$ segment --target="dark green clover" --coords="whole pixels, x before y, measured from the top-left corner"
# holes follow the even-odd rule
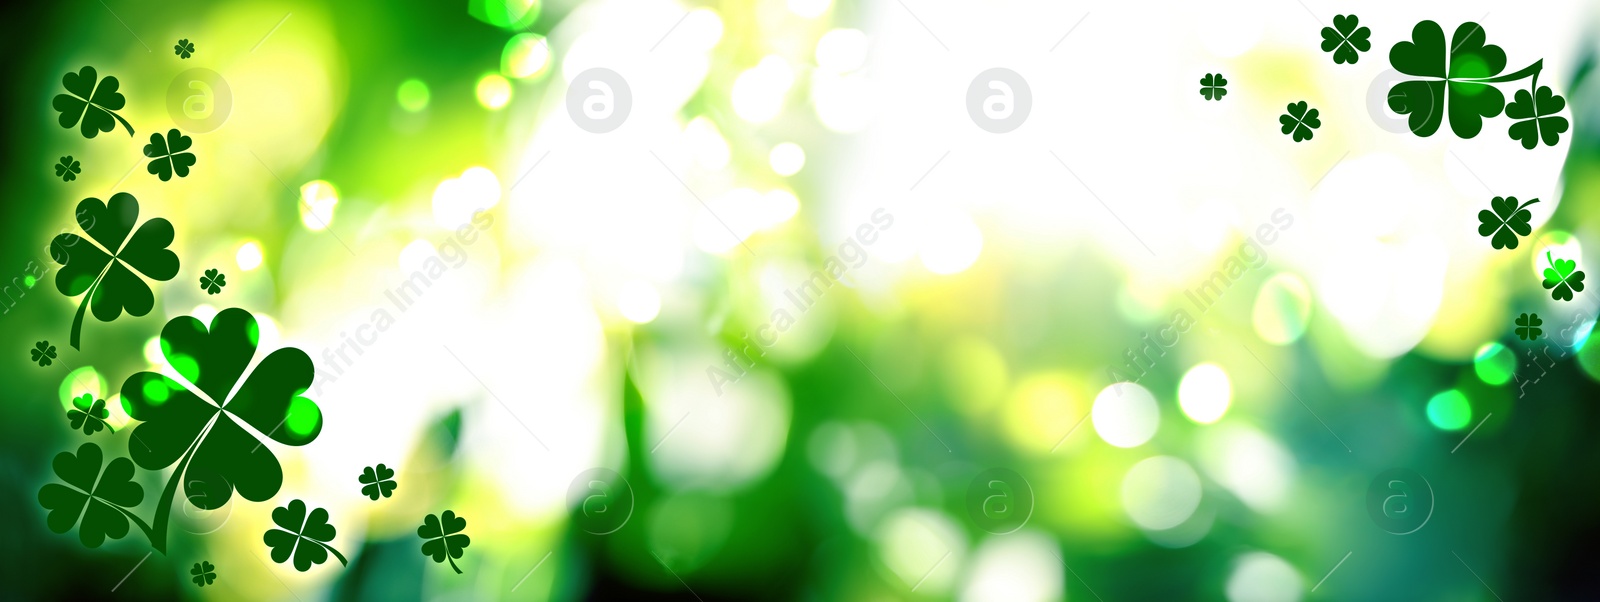
[[[1480,224],[1478,231],[1481,236],[1491,237],[1491,246],[1496,249],[1516,249],[1519,243],[1519,236],[1528,236],[1531,232],[1531,212],[1525,208],[1539,202],[1539,198],[1533,199],[1519,206],[1516,197],[1496,197],[1491,200],[1492,213],[1488,210],[1480,210],[1478,217]]]
[[[1364,26],[1358,27],[1359,20],[1356,15],[1336,15],[1333,20],[1334,27],[1324,27],[1321,31],[1322,40],[1321,49],[1325,52],[1332,52],[1335,64],[1357,64],[1361,52],[1369,51],[1371,47],[1370,37],[1371,33],[1370,29]]]
[[[76,160],[70,155],[61,157],[59,162],[55,167],[55,175],[63,179],[64,182],[69,182],[75,180],[81,171],[80,162]]]
[[[214,571],[215,567],[208,561],[202,561],[194,564],[190,572],[193,575],[192,580],[197,586],[203,587],[214,582],[216,575]]]
[[[192,145],[192,138],[181,134],[178,129],[170,129],[165,138],[158,134],[151,134],[150,143],[143,147],[143,154],[153,160],[147,165],[147,172],[158,176],[162,181],[169,181],[175,172],[178,177],[186,177],[189,173],[189,168],[197,162],[196,156],[191,152],[186,152]]]
[[[88,548],[98,548],[107,538],[119,539],[128,534],[130,520],[148,534],[149,528],[129,510],[143,501],[143,488],[132,480],[135,465],[126,458],[114,458],[101,473],[102,455],[100,447],[92,443],[83,443],[76,454],[64,452],[57,455],[52,464],[55,475],[66,484],[48,483],[38,492],[38,501],[48,511],[46,522],[51,531],[63,535],[79,524],[79,539]]]
[[[1515,321],[1516,326],[1515,333],[1523,340],[1535,340],[1539,338],[1542,333],[1541,325],[1542,321],[1537,314],[1522,313]]]
[[[176,55],[184,59],[190,58],[195,50],[195,45],[187,39],[180,39],[174,47]]]
[[[81,430],[86,435],[91,435],[103,429],[113,432],[108,425],[109,412],[104,400],[96,400],[92,394],[86,393],[73,400],[73,408],[67,411],[67,417],[72,429]]]
[[[372,466],[365,467],[363,473],[358,477],[358,481],[363,484],[361,492],[376,502],[380,497],[390,497],[397,484],[393,479],[395,472],[382,463],[378,463],[375,470]]]
[[[119,121],[131,137],[134,133],[131,125],[116,112],[124,107],[126,103],[124,96],[118,92],[119,81],[111,75],[99,80],[96,70],[91,66],[83,66],[78,73],[67,72],[62,79],[63,85],[70,94],[60,94],[54,97],[52,107],[60,113],[59,124],[68,129],[81,124],[80,131],[85,138],[93,138],[102,132],[111,132]]]
[[[47,367],[52,364],[57,355],[56,349],[53,345],[49,345],[48,341],[37,341],[34,349],[30,350],[31,359],[41,367]]]
[[[1397,43],[1390,51],[1390,62],[1395,69],[1405,74],[1425,78],[1397,83],[1389,92],[1389,107],[1397,113],[1409,115],[1409,127],[1416,136],[1425,137],[1434,135],[1448,115],[1452,132],[1460,138],[1473,138],[1481,132],[1484,119],[1498,116],[1504,108],[1504,95],[1492,84],[1514,81],[1536,75],[1542,68],[1542,60],[1514,73],[1501,75],[1507,64],[1506,54],[1500,47],[1486,43],[1486,33],[1479,24],[1471,22],[1460,24],[1448,44],[1439,23],[1424,20],[1414,27],[1411,40]]]
[[[154,301],[151,289],[138,275],[159,281],[167,281],[174,277],[180,267],[177,255],[167,248],[175,238],[172,224],[163,218],[151,218],[134,230],[139,211],[138,201],[129,193],[116,193],[107,205],[97,198],[86,198],[78,205],[76,216],[78,224],[95,244],[82,244],[85,239],[75,234],[60,234],[51,243],[51,258],[65,267],[57,272],[56,285],[61,293],[69,297],[84,295],[71,329],[70,345],[80,350],[80,334],[85,311],[92,306],[94,316],[103,322],[114,321],[125,311],[135,317],[145,316],[152,309]]]
[[[302,572],[308,571],[312,566],[324,563],[330,553],[343,565],[348,565],[346,558],[329,544],[336,537],[337,529],[328,523],[329,515],[324,508],[316,508],[308,514],[306,503],[296,498],[285,506],[274,509],[272,513],[273,522],[280,528],[269,529],[263,536],[263,541],[271,550],[270,555],[274,561],[281,564],[293,557],[293,567]]]
[[[1220,101],[1227,93],[1226,86],[1228,82],[1220,73],[1215,74],[1207,73],[1200,81],[1201,86],[1200,93],[1206,100],[1213,100]]]
[[[208,269],[205,273],[199,280],[200,285],[203,290],[207,291],[209,295],[214,295],[219,293],[226,284],[225,279],[225,275],[220,273],[217,269]]]
[[[1574,292],[1582,292],[1584,288],[1583,282],[1585,275],[1583,271],[1576,269],[1576,260],[1555,260],[1547,250],[1547,260],[1550,266],[1543,271],[1544,278],[1541,285],[1546,289],[1552,289],[1552,298],[1556,300],[1570,301],[1573,297]]]
[[[470,538],[462,532],[466,526],[466,519],[457,517],[453,511],[447,510],[442,513],[442,522],[439,516],[431,514],[427,515],[423,525],[417,530],[419,537],[425,540],[421,547],[422,554],[431,557],[437,563],[443,563],[447,561],[457,574],[462,574],[461,569],[454,563],[454,559],[461,558],[464,553],[464,549],[470,545]]]
[[[324,423],[318,404],[304,396],[315,376],[311,358],[298,348],[287,347],[271,352],[245,376],[257,349],[260,333],[256,319],[244,309],[232,308],[219,312],[209,326],[188,315],[167,322],[159,339],[164,357],[186,384],[152,371],[130,376],[121,387],[122,405],[130,417],[141,422],[131,431],[129,448],[133,461],[147,470],[161,470],[176,464],[156,511],[155,527],[162,544],[165,539],[165,525],[179,481],[184,484],[185,496],[195,507],[210,510],[224,506],[236,490],[243,499],[259,502],[269,500],[279,492],[284,474],[277,459],[255,432],[283,445],[302,446],[316,439]]]
[[[1519,121],[1509,126],[1508,133],[1511,138],[1521,141],[1523,147],[1530,150],[1536,148],[1541,138],[1547,146],[1555,146],[1559,141],[1560,135],[1568,130],[1569,124],[1566,118],[1557,115],[1565,106],[1565,98],[1555,95],[1548,86],[1537,86],[1537,75],[1533,80],[1536,87],[1536,93],[1530,95],[1529,90],[1519,90],[1515,93],[1513,102],[1506,106],[1505,111],[1506,116]]]
[[[1301,101],[1287,105],[1287,113],[1280,116],[1281,132],[1286,135],[1292,135],[1294,141],[1298,142],[1313,139],[1313,130],[1320,127],[1319,111],[1314,108],[1308,108],[1307,102]]]

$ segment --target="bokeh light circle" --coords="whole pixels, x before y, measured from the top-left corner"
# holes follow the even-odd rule
[[[498,110],[504,107],[510,102],[512,95],[512,89],[509,81],[504,77],[496,73],[482,75],[475,87],[475,94],[479,104],[491,110]]]
[[[403,109],[410,112],[420,112],[428,107],[431,97],[430,90],[426,83],[419,79],[412,78],[403,81],[398,87],[396,95],[399,106]]]
[[[1159,425],[1159,409],[1154,398],[1147,389],[1132,383],[1115,383],[1103,389],[1096,397],[1091,412],[1091,419],[1097,434],[1108,443],[1114,446],[1126,448],[1141,445],[1154,436]]]
[[[1283,558],[1264,552],[1252,552],[1243,555],[1238,559],[1226,583],[1226,597],[1231,602],[1292,602],[1300,600],[1304,586],[1299,572]]]
[[[1450,389],[1434,395],[1427,403],[1426,413],[1429,420],[1435,427],[1444,430],[1452,431],[1462,429],[1470,422],[1472,415],[1472,409],[1469,399],[1460,390]]]
[[[1155,456],[1141,461],[1128,470],[1122,481],[1121,500],[1130,519],[1140,527],[1149,530],[1164,530],[1178,526],[1188,519],[1198,507],[1201,496],[1201,483],[1198,475],[1185,461],[1169,456]]]
[[[1231,382],[1225,371],[1219,366],[1210,362],[1197,365],[1189,370],[1182,378],[1178,391],[1180,407],[1185,415],[1195,422],[1202,424],[1211,424],[1220,419],[1226,412],[1231,404],[1232,392]]]
[[[1516,353],[1497,342],[1491,342],[1483,345],[1478,349],[1474,357],[1474,370],[1477,376],[1485,383],[1496,386],[1503,385],[1510,381],[1515,372],[1517,362]]]

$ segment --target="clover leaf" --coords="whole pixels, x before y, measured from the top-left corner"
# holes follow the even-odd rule
[[[1556,94],[1547,86],[1537,86],[1535,94],[1531,94],[1526,90],[1519,90],[1515,93],[1513,102],[1506,106],[1505,111],[1507,117],[1519,120],[1508,128],[1508,133],[1510,137],[1521,141],[1523,148],[1531,150],[1538,146],[1541,138],[1547,146],[1555,146],[1559,141],[1560,134],[1568,130],[1569,124],[1566,118],[1557,115],[1565,106],[1565,99]],[[1533,81],[1537,85],[1537,76]]]
[[[49,345],[48,341],[37,341],[34,349],[29,350],[33,361],[41,367],[47,367],[52,364],[57,355],[56,349],[53,345]]]
[[[258,346],[260,331],[256,320],[247,310],[232,308],[219,312],[208,326],[191,316],[181,316],[168,322],[160,334],[160,348],[183,383],[153,371],[131,375],[121,386],[123,406],[130,418],[141,421],[130,434],[130,451],[133,461],[147,470],[159,470],[176,464],[157,510],[157,531],[162,534],[177,485],[182,480],[188,502],[201,509],[217,509],[229,501],[235,490],[247,501],[266,501],[278,493],[283,477],[281,466],[261,436],[285,445],[302,446],[316,439],[324,423],[318,404],[304,396],[315,376],[310,357],[298,348],[284,347],[270,353],[246,376]],[[261,434],[252,435],[241,423]]]
[[[114,458],[101,473],[102,455],[100,447],[92,443],[83,443],[76,454],[64,451],[55,457],[52,466],[56,476],[66,484],[48,483],[38,493],[38,501],[47,511],[46,524],[54,533],[65,534],[78,524],[80,541],[87,547],[98,548],[107,538],[120,539],[129,532],[129,519],[148,533],[148,528],[139,518],[131,514],[128,509],[137,506],[143,500],[143,488],[132,480],[135,466],[126,458]]]
[[[1286,135],[1292,135],[1294,141],[1299,142],[1312,139],[1313,135],[1313,130],[1320,127],[1319,110],[1312,108],[1308,109],[1307,102],[1302,101],[1287,105],[1287,114],[1280,115],[1281,132]]]
[[[380,497],[390,497],[397,484],[393,479],[395,472],[382,463],[378,463],[376,467],[368,466],[358,478],[358,482],[364,483],[361,492],[372,500],[377,501]]]
[[[59,94],[53,98],[52,107],[60,113],[59,122],[62,127],[69,129],[81,123],[80,131],[85,138],[93,138],[102,132],[111,132],[119,121],[132,137],[134,131],[129,123],[115,112],[122,109],[126,103],[124,96],[117,92],[119,85],[118,79],[110,75],[100,80],[96,70],[91,66],[84,66],[76,73],[69,72],[63,76],[63,85],[70,94]]]
[[[271,550],[271,558],[278,563],[283,563],[293,556],[293,565],[298,571],[305,572],[313,566],[325,563],[330,552],[344,565],[348,566],[347,559],[328,543],[335,538],[337,531],[328,521],[328,512],[322,508],[316,508],[307,515],[307,506],[302,500],[295,499],[285,506],[274,509],[272,513],[273,522],[280,528],[270,529],[263,535],[263,541]]]
[[[445,510],[441,518],[432,514],[427,515],[423,524],[417,531],[419,536],[425,540],[421,547],[422,553],[426,556],[431,556],[436,563],[448,562],[458,575],[462,570],[454,563],[454,559],[461,558],[464,553],[464,549],[470,545],[470,538],[462,532],[466,526],[466,520],[455,515],[453,511]]]
[[[202,290],[206,290],[211,295],[218,294],[225,285],[226,287],[225,275],[220,273],[217,269],[208,269],[205,273],[199,280]]]
[[[55,167],[55,175],[62,178],[64,182],[69,182],[75,180],[81,171],[80,162],[76,160],[75,161],[71,155],[60,157],[60,161]]]
[[[1478,217],[1480,224],[1478,231],[1481,236],[1491,237],[1491,246],[1496,249],[1516,249],[1519,243],[1519,236],[1528,236],[1531,232],[1531,211],[1526,209],[1529,205],[1538,203],[1540,199],[1533,199],[1519,206],[1516,197],[1494,197],[1491,201],[1492,214],[1490,210],[1480,210]]]
[[[1544,277],[1542,285],[1545,289],[1552,289],[1552,298],[1556,300],[1570,301],[1573,297],[1573,292],[1583,292],[1584,271],[1576,270],[1576,260],[1555,260],[1547,250],[1547,260],[1551,267],[1545,269],[1543,273]]]
[[[198,587],[203,587],[214,582],[216,575],[214,571],[215,567],[208,561],[196,562],[189,573],[193,576],[192,580]]]
[[[1220,73],[1215,74],[1207,73],[1200,81],[1201,86],[1200,93],[1206,100],[1215,100],[1220,101],[1227,93],[1226,86],[1228,82]]]
[[[151,142],[142,148],[144,155],[153,159],[147,166],[147,172],[158,176],[162,181],[169,181],[174,173],[179,177],[187,177],[190,168],[198,161],[192,152],[184,152],[192,146],[192,138],[182,135],[178,129],[170,129],[164,141],[160,134],[152,134],[150,138]]]
[[[91,435],[103,429],[112,432],[107,422],[109,414],[104,400],[96,400],[92,394],[86,393],[73,400],[73,408],[67,411],[67,416],[72,429],[77,430],[82,430],[85,435]]]
[[[1542,332],[1541,326],[1543,321],[1535,314],[1523,313],[1515,321],[1516,326],[1515,333],[1523,340],[1533,340],[1538,339]]]
[[[180,39],[174,47],[176,56],[177,55],[184,59],[190,58],[195,49],[195,45],[187,39]]]
[[[1362,26],[1358,27],[1359,17],[1353,15],[1336,15],[1333,20],[1335,27],[1324,27],[1321,31],[1322,41],[1321,48],[1324,52],[1333,52],[1333,61],[1337,64],[1349,63],[1353,64],[1359,61],[1360,52],[1369,51],[1371,47],[1369,27]]]
[[[161,218],[149,219],[134,230],[139,211],[137,199],[129,193],[117,193],[107,205],[97,198],[87,198],[79,203],[76,214],[78,224],[95,244],[81,245],[83,237],[70,233],[58,235],[51,243],[51,258],[65,267],[57,272],[56,283],[58,291],[69,297],[85,295],[73,323],[69,342],[73,348],[79,349],[81,327],[86,310],[92,305],[94,316],[103,322],[113,321],[125,310],[132,316],[144,316],[152,309],[154,300],[151,289],[136,273],[157,281],[166,281],[175,276],[179,267],[178,255],[167,249],[175,237],[171,222]]]

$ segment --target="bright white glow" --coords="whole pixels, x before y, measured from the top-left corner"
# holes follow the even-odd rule
[[[854,29],[834,29],[824,34],[818,41],[815,56],[819,68],[840,73],[856,70],[865,63],[868,46],[867,36],[861,31]]]
[[[330,183],[322,180],[313,180],[303,185],[300,190],[302,201],[299,210],[302,221],[306,228],[315,231],[323,230],[331,225],[334,218],[334,209],[339,201],[336,188]]]
[[[709,170],[720,170],[726,167],[730,159],[729,146],[714,122],[703,116],[692,119],[684,128],[684,136],[687,147],[697,163]]]
[[[659,313],[661,302],[660,296],[656,289],[648,283],[640,281],[633,281],[625,284],[619,294],[617,309],[623,316],[634,323],[643,324],[653,321]]]
[[[810,87],[811,101],[818,119],[830,130],[842,133],[854,133],[865,129],[874,119],[877,106],[873,88],[867,79],[859,73],[840,74],[819,69],[813,72]]]
[[[1202,363],[1194,367],[1184,375],[1180,383],[1178,394],[1181,409],[1186,416],[1200,424],[1211,424],[1221,418],[1230,406],[1232,394],[1231,383],[1225,371],[1220,367],[1212,363]]]
[[[1197,442],[1200,465],[1211,478],[1226,488],[1252,509],[1258,512],[1271,512],[1282,508],[1288,497],[1296,469],[1295,460],[1284,446],[1268,435],[1250,427],[1237,424],[1224,424],[1216,429],[1202,432]]]
[[[504,77],[496,73],[485,74],[477,83],[475,90],[477,99],[482,106],[491,110],[497,110],[502,108],[510,102],[512,95],[512,89],[509,81]]]
[[[476,212],[489,209],[498,204],[501,196],[500,182],[492,171],[482,166],[474,166],[466,169],[459,177],[442,180],[432,195],[432,206],[435,222],[443,228],[456,229],[469,223]]]
[[[1126,448],[1141,445],[1154,436],[1159,425],[1159,409],[1153,396],[1143,387],[1134,383],[1119,382],[1106,387],[1096,396],[1091,413],[1092,422],[1098,435],[1109,444]]]
[[[156,336],[150,338],[142,348],[143,356],[150,365],[159,365],[166,361],[160,343],[160,337]]]
[[[712,50],[720,41],[724,32],[724,26],[721,18],[714,10],[706,8],[696,8],[683,18],[683,22],[677,28],[677,34],[682,34],[689,47],[695,50],[705,52]]]
[[[922,225],[918,254],[924,266],[933,273],[944,275],[956,274],[969,268],[979,258],[983,245],[983,234],[974,222],[963,213],[954,210],[930,211]]]
[[[743,72],[735,81],[731,91],[731,98],[736,114],[747,121],[754,123],[763,123],[775,117],[781,112],[786,97],[794,80],[794,71],[784,59],[776,55],[768,55],[755,66]]]
[[[787,5],[790,10],[797,15],[809,19],[813,19],[822,15],[832,6],[832,0],[788,0]]]
[[[965,539],[963,533],[949,517],[938,511],[918,508],[899,509],[888,516],[876,531],[875,537],[882,562],[901,580],[907,589],[917,586],[917,593],[940,597],[950,590],[960,572],[965,554]]]
[[[1253,552],[1242,555],[1238,560],[1226,584],[1226,594],[1229,602],[1294,602],[1300,600],[1304,586],[1301,576],[1295,568],[1278,556],[1264,552]]]
[[[773,147],[769,154],[769,165],[776,174],[787,177],[799,172],[805,166],[806,154],[802,147],[792,142],[784,142]]]
[[[199,304],[191,311],[189,315],[204,324],[209,326],[214,318],[219,313],[218,309],[208,304]]]
[[[1024,531],[986,539],[976,551],[968,579],[961,592],[960,600],[977,602],[998,601],[1043,601],[1063,599],[1063,575],[1055,558],[1057,545],[1050,538],[1036,533]]]
[[[516,78],[528,78],[541,74],[549,64],[550,52],[547,40],[537,34],[523,33],[515,36],[508,42],[503,54],[503,66],[508,76]]]
[[[800,206],[798,198],[789,190],[780,188],[769,191],[762,196],[762,212],[761,226],[765,228],[779,224],[788,220],[797,214]]]
[[[1201,483],[1195,471],[1184,461],[1168,456],[1156,456],[1144,460],[1133,466],[1124,477],[1121,489],[1121,498],[1127,514],[1138,526],[1150,530],[1164,530],[1178,526],[1190,517],[1198,506],[1201,495]]]
[[[237,266],[243,271],[252,271],[261,265],[263,261],[263,254],[260,244],[254,241],[248,241],[241,245],[237,251],[235,257]]]
[[[423,270],[423,261],[438,254],[437,250],[428,240],[418,238],[404,246],[398,256],[398,264],[402,271],[406,273]]]

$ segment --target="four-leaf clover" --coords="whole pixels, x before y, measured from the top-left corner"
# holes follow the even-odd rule
[[[63,179],[64,182],[69,182],[75,180],[81,171],[80,162],[76,160],[70,155],[61,157],[59,163],[55,166],[55,175]]]
[[[1200,93],[1206,100],[1213,100],[1220,101],[1227,93],[1226,86],[1228,82],[1220,73],[1213,74],[1207,73],[1200,81],[1201,86]]]
[[[73,323],[69,343],[78,350],[84,311],[92,305],[94,316],[105,323],[117,319],[124,309],[132,316],[144,316],[152,309],[154,300],[151,290],[138,274],[159,281],[171,280],[179,269],[178,255],[167,249],[175,237],[171,222],[161,218],[152,218],[134,230],[139,211],[138,202],[130,193],[116,193],[107,205],[97,198],[85,198],[78,206],[76,216],[80,226],[96,244],[82,245],[82,237],[70,233],[58,235],[51,244],[51,259],[64,266],[57,274],[56,284],[59,291],[69,297],[85,295]]]
[[[1541,138],[1547,146],[1554,146],[1558,143],[1560,135],[1568,130],[1569,123],[1565,118],[1557,115],[1565,106],[1565,98],[1554,94],[1548,86],[1538,86],[1535,93],[1531,95],[1528,90],[1519,90],[1515,93],[1513,102],[1505,107],[1506,117],[1519,120],[1508,128],[1508,133],[1510,137],[1521,141],[1523,147],[1530,150],[1536,148]],[[1533,81],[1537,84],[1537,76]]]
[[[1334,27],[1324,27],[1321,31],[1322,38],[1321,49],[1325,52],[1333,52],[1333,61],[1337,64],[1347,63],[1352,64],[1357,63],[1361,52],[1369,51],[1371,47],[1369,27],[1362,26],[1358,27],[1358,16],[1353,15],[1336,15],[1333,20]]]
[[[211,295],[218,294],[225,285],[226,287],[225,275],[220,273],[217,269],[208,269],[205,273],[199,280],[200,285],[202,289],[207,291]]]
[[[454,559],[461,558],[464,553],[464,549],[470,545],[470,538],[462,532],[466,526],[466,520],[447,509],[442,515],[442,522],[439,516],[431,514],[427,515],[423,524],[417,531],[419,536],[425,540],[421,547],[422,554],[429,556],[437,563],[448,562],[457,574],[462,574],[461,569],[454,563]]]
[[[69,129],[81,123],[80,131],[85,138],[93,138],[102,132],[111,132],[119,121],[132,137],[134,131],[129,123],[115,112],[122,109],[126,103],[124,96],[118,92],[119,83],[116,77],[110,76],[100,79],[93,66],[83,66],[78,73],[69,72],[63,76],[63,85],[70,94],[59,94],[53,98],[52,107],[60,113],[59,123],[64,128]]]
[[[1512,74],[1500,75],[1506,66],[1506,54],[1500,47],[1486,43],[1486,33],[1479,24],[1470,21],[1459,26],[1448,45],[1439,23],[1425,20],[1413,27],[1412,40],[1397,43],[1390,51],[1390,61],[1394,68],[1404,74],[1425,78],[1400,82],[1392,87],[1388,96],[1390,108],[1397,113],[1409,115],[1409,127],[1416,136],[1426,137],[1435,134],[1448,114],[1451,131],[1460,138],[1474,138],[1482,129],[1483,119],[1498,116],[1504,107],[1504,95],[1492,84],[1519,80],[1538,73],[1542,68],[1542,60]]]
[[[1537,314],[1522,313],[1515,321],[1516,326],[1515,331],[1516,335],[1523,340],[1536,340],[1542,333],[1542,329],[1538,327],[1542,325],[1542,321]]]
[[[82,430],[85,435],[91,435],[103,429],[110,430],[107,421],[109,414],[104,400],[97,400],[91,393],[85,393],[73,400],[73,408],[66,411],[72,430]]]
[[[376,467],[367,466],[358,478],[359,482],[364,484],[360,492],[375,501],[382,497],[390,497],[397,484],[393,479],[395,472],[382,463],[378,463]]]
[[[56,349],[53,345],[49,345],[48,341],[37,341],[34,349],[29,350],[33,361],[41,367],[46,367],[52,364],[57,355]]]
[[[272,513],[273,522],[280,528],[269,529],[263,536],[263,541],[271,550],[271,558],[278,563],[284,563],[293,555],[293,565],[298,571],[305,572],[313,566],[325,563],[330,552],[344,565],[348,564],[345,557],[327,543],[336,537],[337,529],[328,523],[329,514],[324,508],[316,508],[307,515],[307,506],[302,500],[295,499],[285,506],[274,509]]]
[[[187,39],[180,39],[174,47],[176,56],[177,55],[184,59],[190,58],[195,49],[195,45]]]
[[[190,572],[193,575],[192,580],[197,586],[202,587],[212,583],[216,579],[215,568],[209,561],[202,561],[194,564]]]
[[[1480,222],[1478,230],[1481,236],[1491,237],[1491,246],[1496,249],[1516,249],[1519,243],[1519,236],[1528,236],[1531,232],[1531,212],[1525,208],[1540,201],[1536,198],[1518,206],[1516,197],[1497,197],[1491,200],[1492,213],[1488,210],[1481,210],[1478,215]]]
[[[197,162],[196,156],[190,152],[184,152],[192,146],[192,138],[181,134],[178,129],[170,129],[164,140],[160,134],[151,134],[150,143],[143,147],[144,155],[153,159],[147,166],[147,171],[158,176],[163,181],[170,180],[174,172],[180,177],[187,177],[190,168]]]
[[[1584,271],[1576,270],[1576,260],[1555,260],[1547,250],[1547,260],[1551,267],[1545,269],[1543,273],[1544,277],[1542,285],[1545,289],[1552,289],[1552,297],[1556,300],[1570,301],[1573,297],[1573,292],[1583,292]]]
[[[1320,127],[1319,111],[1313,108],[1309,109],[1305,100],[1287,105],[1287,114],[1280,115],[1281,130],[1283,134],[1292,136],[1295,142],[1313,139],[1313,130]]]
[[[106,467],[104,474],[100,471],[103,458],[101,449],[93,443],[83,443],[76,454],[64,451],[55,457],[52,466],[57,477],[66,484],[48,483],[38,492],[38,501],[47,511],[46,524],[54,533],[65,534],[81,521],[79,537],[84,546],[98,548],[106,538],[120,539],[129,532],[129,520],[148,532],[146,524],[127,510],[140,504],[144,493],[140,485],[132,480],[135,465],[126,458],[115,458]]]

